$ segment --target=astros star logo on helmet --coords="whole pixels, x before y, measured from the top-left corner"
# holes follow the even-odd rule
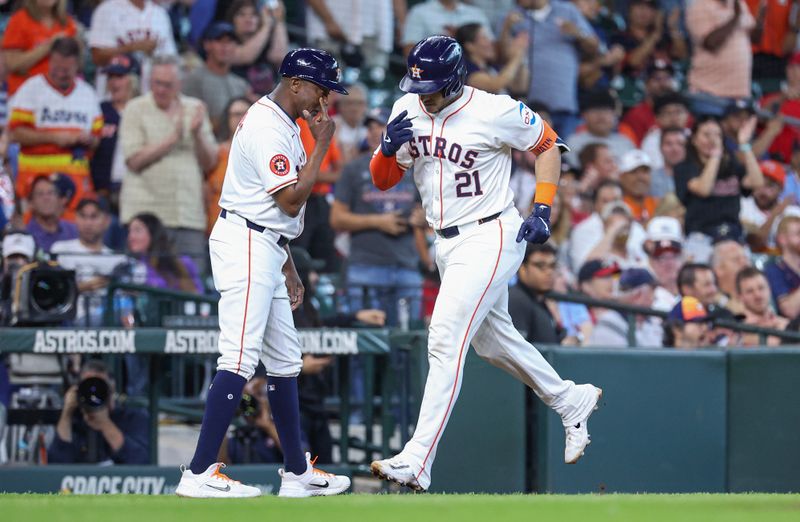
[[[423,70],[419,68],[416,64],[409,69],[411,73],[412,78],[421,79],[421,74]]]

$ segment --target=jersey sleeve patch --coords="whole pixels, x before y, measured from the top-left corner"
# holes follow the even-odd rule
[[[272,173],[278,176],[285,176],[291,171],[290,167],[290,163],[288,159],[285,155],[281,154],[276,154],[270,159],[269,166]]]
[[[536,114],[521,101],[519,104],[519,111],[520,117],[525,125],[534,125],[536,121]]]

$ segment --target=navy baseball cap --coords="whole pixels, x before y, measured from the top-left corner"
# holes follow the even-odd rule
[[[386,125],[389,120],[390,112],[388,109],[381,107],[376,107],[368,112],[365,117],[364,122],[364,126],[371,122],[375,122],[381,125]]]
[[[751,99],[733,99],[725,107],[722,117],[724,118],[742,112],[747,112],[752,115],[756,113],[755,105]]]
[[[627,291],[632,290],[640,286],[646,285],[655,286],[656,282],[654,277],[649,270],[642,268],[632,268],[621,271],[619,283],[619,289],[622,291]]]
[[[578,281],[582,283],[590,280],[596,278],[610,277],[620,273],[620,267],[615,263],[609,263],[603,260],[597,259],[593,259],[584,263],[581,267],[578,274]]]
[[[684,296],[673,308],[668,315],[668,320],[672,323],[701,322],[709,322],[711,319],[702,303],[694,297],[688,296]]]
[[[131,74],[139,74],[139,64],[131,55],[125,54],[121,54],[113,57],[107,66],[103,68],[103,72],[108,75],[116,75],[121,76]]]
[[[237,42],[241,41],[237,35],[236,36],[235,30],[232,24],[222,21],[218,21],[211,24],[204,32],[202,38],[203,41],[212,41],[221,39],[226,36],[227,36]]]

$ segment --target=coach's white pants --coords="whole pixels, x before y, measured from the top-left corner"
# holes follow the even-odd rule
[[[277,234],[268,230],[259,233],[232,219],[218,218],[208,241],[215,287],[221,294],[218,313],[220,327],[218,369],[233,372],[249,380],[254,373],[260,357],[266,368],[268,375],[289,377],[299,375],[302,365],[302,355],[294,323],[282,268],[287,259],[286,250],[277,244]]]
[[[533,389],[542,400],[560,414],[566,426],[585,411],[586,397],[577,391],[573,382],[563,380],[537,350],[525,340],[514,326],[508,312],[508,282],[518,269],[524,257],[526,242],[516,243],[515,238],[523,220],[514,209],[505,212],[500,218],[473,228],[451,239],[436,238],[437,263],[442,279],[429,330],[428,347],[429,371],[414,435],[400,454],[417,472],[417,480],[425,490],[430,486],[431,469],[438,445],[460,390],[466,352],[471,344],[482,358],[504,370]]]

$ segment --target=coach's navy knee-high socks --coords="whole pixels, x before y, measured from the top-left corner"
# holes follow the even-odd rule
[[[307,463],[301,445],[299,406],[297,377],[280,377],[268,376],[268,397],[274,421],[279,437],[284,458],[284,466],[286,471],[299,475],[307,471]]]
[[[247,381],[242,376],[224,370],[218,372],[215,376],[209,390],[199,438],[194,456],[190,465],[191,472],[196,474],[203,473],[209,466],[217,461],[218,454],[226,433],[241,399],[243,389]]]

